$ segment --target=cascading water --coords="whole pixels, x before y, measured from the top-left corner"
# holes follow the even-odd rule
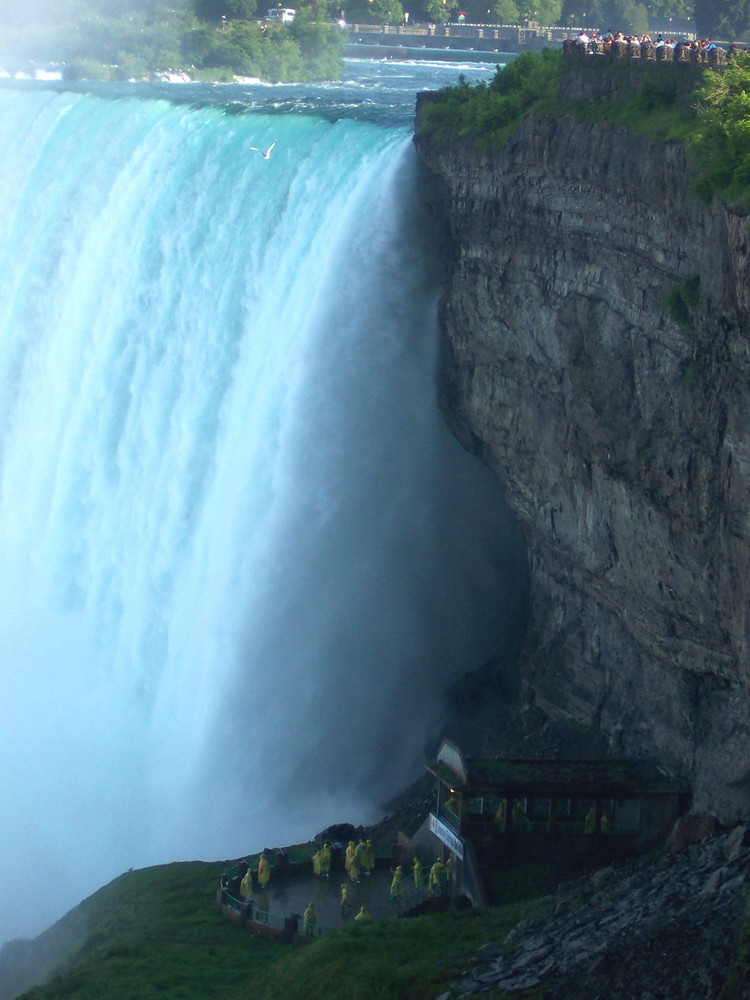
[[[130,867],[189,857],[232,857],[269,844],[306,839],[331,821],[370,819],[382,798],[416,775],[425,742],[434,733],[445,685],[498,649],[515,609],[513,537],[494,477],[459,448],[443,426],[434,402],[436,283],[420,210],[408,125],[253,105],[179,104],[126,90],[116,99],[51,89],[0,90],[0,549],[4,571],[0,596],[2,777],[0,938],[35,931],[103,882]],[[52,873],[46,891],[29,901],[31,871]],[[276,144],[268,160],[249,149]]]

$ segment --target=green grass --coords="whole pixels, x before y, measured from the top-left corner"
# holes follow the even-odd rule
[[[744,919],[740,942],[729,970],[725,984],[717,1000],[747,1000],[750,981],[750,890],[748,890]]]
[[[539,916],[552,905],[546,899],[480,910],[451,911],[444,914],[375,922],[361,926],[351,925],[318,940],[310,946],[291,951],[288,957],[257,975],[233,995],[232,1000],[431,1000],[472,964],[472,955],[484,942],[502,939],[520,919]]]
[[[470,964],[473,952],[486,941],[501,939],[519,919],[540,916],[552,905],[548,900],[540,899],[480,910],[467,910],[346,926],[306,946],[297,948],[255,938],[214,911],[214,894],[223,865],[186,862],[127,873],[94,894],[60,923],[74,916],[83,929],[79,948],[67,967],[49,983],[23,994],[26,1000],[334,1000],[431,1000]]]
[[[35,988],[23,996],[37,1000],[205,1000],[229,997],[237,985],[287,953],[282,945],[253,938],[221,916],[213,907],[214,895],[223,866],[197,862],[162,866],[126,873],[82,903],[87,931],[68,971],[57,976],[49,985]]]

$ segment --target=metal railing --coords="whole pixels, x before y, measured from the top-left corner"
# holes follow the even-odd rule
[[[264,928],[269,928],[289,934],[290,930],[289,921],[297,917],[297,926],[293,933],[298,937],[306,937],[315,938],[325,935],[336,928],[315,923],[305,931],[304,916],[298,914],[281,916],[271,911],[258,907],[254,900],[246,900],[231,892],[226,886],[242,874],[241,862],[226,869],[222,877],[220,888],[220,898],[222,906],[232,911],[243,922],[251,923]],[[408,877],[403,884],[413,883],[413,877]],[[424,872],[425,887],[429,872]]]
[[[393,909],[404,910],[417,903],[430,898],[447,895],[448,891],[446,874],[446,883],[441,886],[430,886],[430,870],[428,866],[421,870],[418,883],[413,874],[403,878],[400,884],[398,893],[390,893],[390,902]]]

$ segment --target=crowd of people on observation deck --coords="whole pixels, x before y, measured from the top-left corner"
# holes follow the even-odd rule
[[[596,29],[584,29],[563,44],[565,49],[588,54],[617,54],[633,56],[641,54],[647,54],[657,59],[703,62],[713,61],[720,53],[731,56],[740,47],[734,44],[727,50],[722,48],[712,39],[679,40],[659,34],[653,38],[647,33],[640,35],[610,30],[600,35]]]

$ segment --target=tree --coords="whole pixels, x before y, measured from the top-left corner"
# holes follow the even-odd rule
[[[450,5],[444,0],[412,0],[412,2],[405,4],[410,13],[410,20],[417,22],[445,23],[449,19],[454,8],[452,2]]]
[[[560,24],[580,27],[584,25],[601,26],[605,19],[603,15],[600,3],[596,0],[564,0],[560,18]]]
[[[500,24],[519,24],[519,12],[518,8],[513,0],[497,0],[492,9],[492,13],[493,21]]]
[[[404,10],[400,0],[354,0],[345,4],[346,20],[367,24],[399,24],[404,22]]]
[[[746,0],[695,0],[695,19],[697,32],[702,37],[708,37],[729,40],[750,40],[750,3]]]
[[[642,34],[648,30],[648,12],[645,6],[635,0],[565,0],[560,19],[560,23],[573,26],[588,26],[604,30],[608,29],[621,30],[627,34]]]
[[[257,7],[256,0],[195,0],[195,13],[200,19],[220,24],[224,19],[228,20],[241,19],[249,20],[255,16]]]
[[[532,20],[544,25],[556,25],[560,18],[562,6],[562,0],[516,0],[521,21]]]

